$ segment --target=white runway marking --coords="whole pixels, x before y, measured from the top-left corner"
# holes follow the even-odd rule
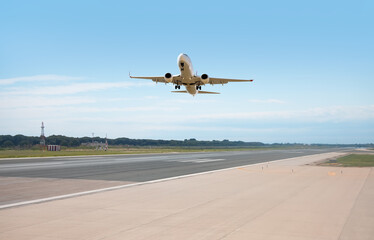
[[[200,158],[202,159],[189,159],[181,160],[177,161],[179,160],[174,160],[175,163],[175,161],[179,162],[183,162],[198,163],[203,163],[210,162],[223,161],[227,159],[206,159]]]

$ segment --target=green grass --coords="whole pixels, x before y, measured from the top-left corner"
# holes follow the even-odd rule
[[[345,167],[374,167],[374,155],[367,155],[355,154],[351,154],[346,156],[338,158],[336,162],[338,162],[336,163]]]
[[[113,147],[106,151],[102,151],[93,149],[81,148],[64,148],[60,151],[55,152],[36,150],[0,150],[0,158],[10,158],[33,157],[42,157],[65,156],[71,156],[94,155],[102,155],[125,154],[145,154],[156,153],[195,152],[204,152],[227,151],[237,151],[260,150],[267,150],[282,149],[286,149],[286,147],[263,147],[241,148],[207,148],[191,147],[187,148],[177,147],[164,148],[152,147],[141,147],[127,148]]]
[[[129,149],[111,149],[107,151],[102,151],[91,149],[64,149],[60,151],[51,151],[29,150],[4,150],[0,151],[0,158],[10,158],[33,157],[42,157],[63,156],[71,156],[94,155],[102,155],[125,154],[136,154],[157,153],[180,152],[185,152],[188,150],[178,149],[148,149],[144,148],[134,149]]]

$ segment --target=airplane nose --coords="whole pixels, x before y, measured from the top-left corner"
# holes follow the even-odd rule
[[[187,58],[185,54],[181,53],[178,57],[178,63],[182,62],[186,62],[187,60]]]
[[[182,60],[184,60],[184,55],[182,52],[178,57],[178,62]]]

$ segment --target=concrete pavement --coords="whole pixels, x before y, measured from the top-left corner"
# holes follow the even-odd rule
[[[322,154],[293,158],[286,160],[252,165],[179,179],[55,201],[3,210],[0,211],[0,239],[41,239],[83,239],[92,240],[105,239],[109,240],[122,239],[333,239],[374,239],[374,233],[374,174],[372,168],[349,168],[305,166],[305,164],[339,155],[342,153],[324,153]]]

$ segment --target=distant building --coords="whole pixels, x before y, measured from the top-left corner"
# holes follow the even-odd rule
[[[47,150],[50,151],[60,151],[61,150],[61,146],[59,145],[47,145]]]
[[[89,142],[90,143],[81,143],[81,146],[92,147],[93,147],[97,150],[106,150],[104,151],[108,150],[108,145],[106,141],[105,143],[94,141],[93,143]]]
[[[102,150],[106,151],[108,150],[108,146],[107,135],[105,138],[105,143],[96,141],[94,141],[94,133],[92,133],[92,142],[82,143],[81,142],[81,146],[92,147],[93,147],[97,150]]]

